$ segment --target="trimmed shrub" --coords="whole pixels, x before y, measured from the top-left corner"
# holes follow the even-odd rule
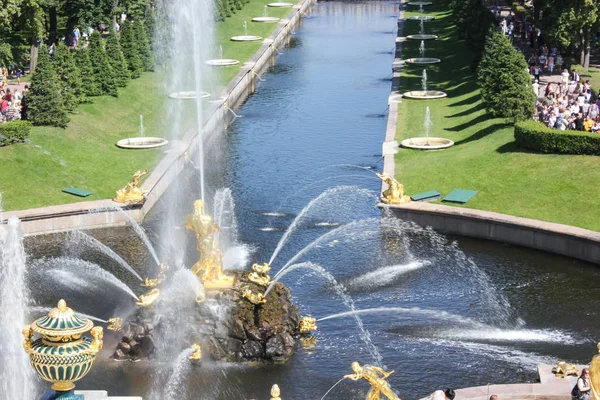
[[[113,70],[117,85],[124,88],[130,78],[129,70],[117,36],[113,29],[110,29],[108,37],[106,41],[106,53],[110,64]]]
[[[138,19],[133,23],[134,27],[135,36],[138,53],[141,59],[144,71],[154,71],[155,64],[154,63],[154,57],[152,53],[152,50],[149,39],[146,32],[143,21]]]
[[[521,147],[546,153],[574,154],[581,155],[600,155],[600,134],[594,133],[569,130],[563,131],[546,127],[543,123],[535,121],[524,121],[515,123],[514,134],[517,145]]]
[[[99,89],[100,93],[116,97],[118,96],[117,85],[115,74],[109,62],[102,40],[101,35],[97,29],[90,35],[89,52],[89,57],[92,64],[92,67],[96,84]]]
[[[132,22],[127,20],[122,23],[120,34],[120,42],[121,48],[126,60],[130,73],[130,77],[133,79],[139,78],[144,70],[144,66],[142,58],[139,52],[135,35],[135,28]]]
[[[0,124],[0,147],[9,145],[13,143],[19,142],[23,142],[29,136],[32,126],[31,122],[18,120]]]
[[[55,52],[53,59],[54,68],[58,76],[59,89],[63,100],[64,108],[69,112],[73,112],[76,108],[78,104],[82,102],[84,96],[82,86],[81,74],[75,63],[71,54],[71,50],[64,43],[60,43]]]
[[[99,89],[96,83],[92,66],[89,56],[89,52],[88,48],[80,48],[75,51],[73,57],[76,65],[80,72],[82,83],[82,90],[85,98],[80,101],[83,102],[90,101],[89,97],[100,95]]]

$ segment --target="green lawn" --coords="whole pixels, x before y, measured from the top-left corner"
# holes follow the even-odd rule
[[[166,148],[134,151],[116,148],[115,143],[119,139],[138,135],[139,116],[143,115],[147,136],[163,136],[163,107],[166,100],[159,90],[164,72],[160,70],[154,73],[146,73],[139,79],[130,81],[127,88],[120,89],[118,98],[105,96],[94,98],[93,103],[80,105],[66,129],[47,127],[33,127],[29,143],[22,143],[0,148],[0,192],[2,196],[2,208],[6,211],[114,197],[115,191],[126,184],[134,172],[139,169],[152,169],[160,160]],[[263,42],[235,43],[229,40],[230,36],[243,35],[243,21],[248,20],[248,34],[268,37],[279,24],[251,23],[252,17],[263,16],[263,6],[270,0],[253,0],[232,17],[217,24],[217,38],[223,47],[224,57],[238,59],[242,63],[249,60]],[[82,198],[62,193],[62,189],[70,185],[95,192],[90,197]],[[219,75],[219,81],[223,87],[239,72],[239,66],[222,69]],[[269,16],[283,17],[291,12],[290,8],[269,8]]]
[[[448,95],[446,99],[425,101],[403,99],[398,111],[397,140],[422,135],[425,109],[429,105],[433,124],[430,134],[455,140],[455,146],[445,150],[427,152],[403,149],[396,155],[396,177],[404,184],[408,195],[436,188],[445,196],[454,188],[479,190],[477,195],[465,207],[486,210],[572,225],[600,231],[600,209],[597,202],[600,197],[600,158],[591,156],[552,155],[537,154],[515,147],[512,125],[503,120],[491,118],[483,109],[471,64],[472,56],[464,42],[457,39],[447,8],[448,1],[444,0],[427,9],[437,20],[425,24],[426,32],[441,36],[439,40],[426,42],[426,56],[441,58],[443,63],[427,68],[430,89],[446,91]],[[400,92],[420,89],[422,68],[407,66],[402,69]],[[404,42],[403,58],[418,56],[419,42]],[[404,34],[418,33],[419,22],[407,21]]]

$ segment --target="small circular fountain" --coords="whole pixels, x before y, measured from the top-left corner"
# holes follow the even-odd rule
[[[410,35],[406,36],[407,39],[412,40],[435,40],[439,37],[437,35],[429,34],[413,34],[415,35]]]
[[[179,92],[174,92],[169,94],[168,97],[172,99],[193,100],[197,99],[198,98],[207,98],[211,96],[211,94],[207,92],[200,92],[199,94],[195,91],[181,91]]]
[[[135,137],[133,138],[128,138],[120,140],[116,143],[117,147],[128,149],[148,149],[160,147],[164,146],[168,144],[168,140],[162,138],[154,137]]]
[[[205,61],[206,64],[212,66],[223,66],[221,67],[227,66],[231,66],[239,64],[240,60],[230,59],[213,59]]]
[[[254,22],[269,23],[274,23],[279,21],[281,19],[276,17],[263,16],[261,17],[256,17],[252,18],[253,23]]]
[[[426,65],[439,63],[442,61],[441,60],[437,58],[422,57],[419,57],[415,58],[410,58],[404,61],[409,64],[422,65]]]
[[[279,7],[284,8],[289,7],[293,7],[293,3],[283,2],[275,2],[267,4],[267,6],[272,7]]]
[[[231,37],[230,41],[243,42],[249,42],[258,41],[262,39],[262,37],[261,36],[247,35],[240,35],[242,36],[237,36]]]
[[[424,6],[431,5],[434,3],[427,1],[416,1],[412,2],[408,2],[407,5],[412,6]]]
[[[453,140],[443,138],[435,137],[416,137],[412,138],[406,139],[401,142],[401,146],[408,148],[422,150],[435,150],[444,149],[453,146],[454,144]]]
[[[427,100],[432,99],[439,99],[447,97],[446,93],[441,91],[437,91],[429,90],[426,91],[420,90],[416,91],[410,91],[403,94],[403,98]]]
[[[418,15],[420,16],[410,16],[406,19],[410,20],[425,21],[431,21],[435,19],[435,17],[431,16],[422,16]]]

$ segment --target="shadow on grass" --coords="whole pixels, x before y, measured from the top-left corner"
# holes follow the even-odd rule
[[[511,126],[511,123],[496,123],[478,131],[472,135],[462,140],[456,141],[454,145],[460,145],[465,144],[482,139],[489,135],[494,133],[499,130],[504,129]]]
[[[483,113],[485,114],[480,115],[472,120],[456,126],[454,127],[444,129],[448,131],[459,132],[472,126],[486,121],[493,118],[492,117],[492,116],[487,113]]]
[[[448,105],[451,107],[455,107],[468,105],[477,102],[479,98],[479,94],[475,94],[472,96],[455,103],[451,104]]]
[[[523,148],[518,146],[515,140],[512,142],[506,143],[496,149],[496,152],[501,154],[508,153],[512,153],[535,154],[545,155],[546,153],[539,152],[528,149]],[[560,155],[558,154],[552,154],[555,155]],[[564,154],[567,156],[569,155]]]
[[[484,110],[485,107],[484,107],[483,103],[479,103],[468,109],[459,113],[444,117],[447,118],[454,118],[458,117],[467,116],[473,113]]]

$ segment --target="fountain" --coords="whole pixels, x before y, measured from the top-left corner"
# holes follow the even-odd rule
[[[426,100],[444,98],[448,95],[445,92],[439,91],[428,90],[427,83],[427,73],[426,69],[423,69],[422,74],[422,90],[418,91],[411,91],[403,93],[403,97],[411,99],[428,99]]]
[[[253,22],[272,23],[277,22],[281,19],[277,17],[270,17],[268,14],[268,7],[266,4],[263,9],[263,16],[258,17],[254,17],[252,20]]]
[[[407,5],[412,6],[417,6],[422,7],[424,6],[431,5],[434,3],[427,1],[410,1],[412,2],[408,2]]]
[[[433,64],[441,62],[441,60],[437,58],[429,58],[425,57],[425,43],[422,39],[420,45],[419,49],[420,57],[416,58],[410,58],[406,60],[406,63],[418,65],[424,65]]]
[[[138,137],[128,138],[117,141],[116,145],[121,148],[130,149],[148,149],[160,147],[164,146],[168,144],[168,140],[162,138],[154,137],[149,137],[145,136],[145,128],[143,122],[143,117],[144,116],[140,115],[140,124],[138,130]]]
[[[205,61],[205,64],[211,66],[231,66],[239,64],[239,60],[232,59],[228,59],[224,58],[223,53],[223,47],[221,44],[219,47],[219,57],[216,59],[212,59]]]
[[[262,36],[249,35],[248,32],[248,28],[247,21],[244,21],[243,26],[244,31],[244,35],[240,36],[235,36],[231,37],[231,41],[242,42],[250,42],[262,40]]]
[[[454,142],[448,139],[436,137],[429,137],[430,130],[433,124],[431,120],[430,109],[428,105],[426,108],[423,127],[424,128],[425,137],[417,137],[406,139],[401,142],[402,146],[407,148],[423,150],[435,150],[444,149],[453,146]]]
[[[272,3],[268,3],[267,6],[269,7],[286,8],[293,7],[294,4],[293,3],[285,2],[274,2]]]
[[[437,35],[427,34],[425,34],[424,29],[424,24],[425,20],[423,19],[419,19],[420,23],[420,32],[419,34],[409,35],[405,38],[412,40],[435,40],[439,37]]]

